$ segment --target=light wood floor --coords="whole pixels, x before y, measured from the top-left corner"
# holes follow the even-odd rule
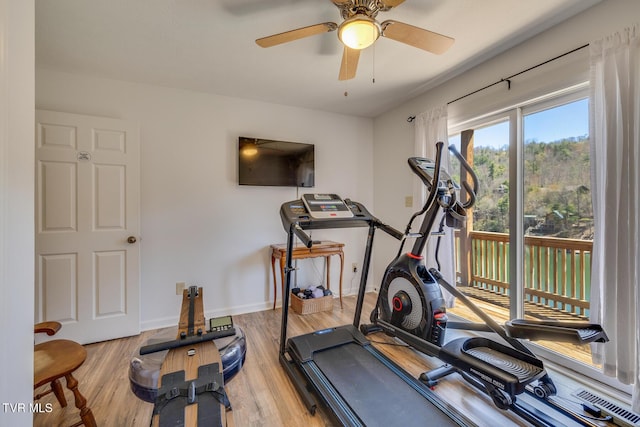
[[[535,343],[561,355],[572,358],[586,365],[598,368],[599,366],[592,362],[591,347],[588,345],[580,345],[564,342],[542,341],[536,341]],[[477,299],[473,299],[473,302],[484,312],[489,314],[498,324],[503,324],[509,320],[509,310],[505,308]],[[463,304],[457,301],[454,308],[447,309],[447,313],[456,315],[473,322],[483,323],[474,313]]]
[[[247,354],[245,367],[225,386],[231,403],[236,426],[300,426],[309,427],[330,425],[329,418],[320,410],[312,417],[307,411],[278,361],[278,352],[281,317],[281,309],[234,316],[234,323],[245,331],[247,339]],[[132,356],[147,339],[159,331],[147,331],[138,336],[87,345],[88,357],[86,362],[77,372],[81,391],[87,399],[99,426],[149,426],[153,405],[138,399],[129,389],[128,366]],[[490,399],[478,393],[456,375],[443,381],[435,390],[443,399],[484,427],[527,425],[510,413],[496,409]],[[290,320],[289,336],[329,327],[351,323],[356,297],[344,297],[344,309],[340,309],[339,302],[335,301],[333,311],[300,316],[292,312]],[[440,361],[399,345],[397,341],[381,333],[370,337],[376,346],[416,377],[423,371],[442,365]],[[66,390],[69,406],[65,409],[61,409],[51,394],[40,401],[53,403],[54,410],[50,413],[42,413],[34,415],[34,427],[68,426],[79,420],[71,393]],[[362,319],[366,321],[375,302],[376,294],[367,294]]]

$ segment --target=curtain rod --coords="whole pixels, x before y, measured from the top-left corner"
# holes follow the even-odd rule
[[[506,82],[508,90],[512,89],[511,88],[511,79],[532,70],[547,64],[568,55],[585,48],[589,46],[589,43],[581,46],[559,55],[521,71],[514,74],[478,89],[468,93],[455,99],[451,101],[447,102],[447,106],[451,104],[470,96],[487,89],[499,84]],[[413,122],[416,116],[411,116],[406,120],[409,122]]]

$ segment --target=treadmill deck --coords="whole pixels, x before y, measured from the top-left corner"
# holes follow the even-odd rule
[[[329,406],[339,422],[345,425],[387,426],[391,425],[414,426],[434,425],[443,426],[467,426],[476,425],[440,400],[435,393],[386,357],[372,346],[368,342],[351,324],[340,328],[293,337],[289,341],[289,354],[295,359],[298,353],[295,348],[303,348],[305,355],[311,353],[312,357],[305,360],[297,360],[296,364],[325,405]],[[354,333],[352,341],[345,343],[344,335]],[[331,345],[331,335],[336,333],[337,345]],[[315,348],[315,344],[319,344],[321,348]]]

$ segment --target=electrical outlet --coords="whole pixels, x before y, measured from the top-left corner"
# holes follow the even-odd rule
[[[358,264],[354,262],[353,264],[352,262],[352,269],[353,273],[357,273],[358,271]]]
[[[182,295],[184,290],[186,286],[186,283],[184,282],[177,282],[176,285],[176,295]]]
[[[411,196],[405,196],[405,207],[412,207],[413,205],[413,197]]]

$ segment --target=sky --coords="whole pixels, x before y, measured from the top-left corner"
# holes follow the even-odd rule
[[[585,98],[568,104],[524,116],[524,138],[525,142],[535,141],[540,142],[551,142],[570,137],[588,136],[588,99]],[[488,147],[501,148],[508,145],[508,122],[502,122],[488,127],[474,130],[474,147]],[[459,146],[459,135],[450,138],[450,142]]]

